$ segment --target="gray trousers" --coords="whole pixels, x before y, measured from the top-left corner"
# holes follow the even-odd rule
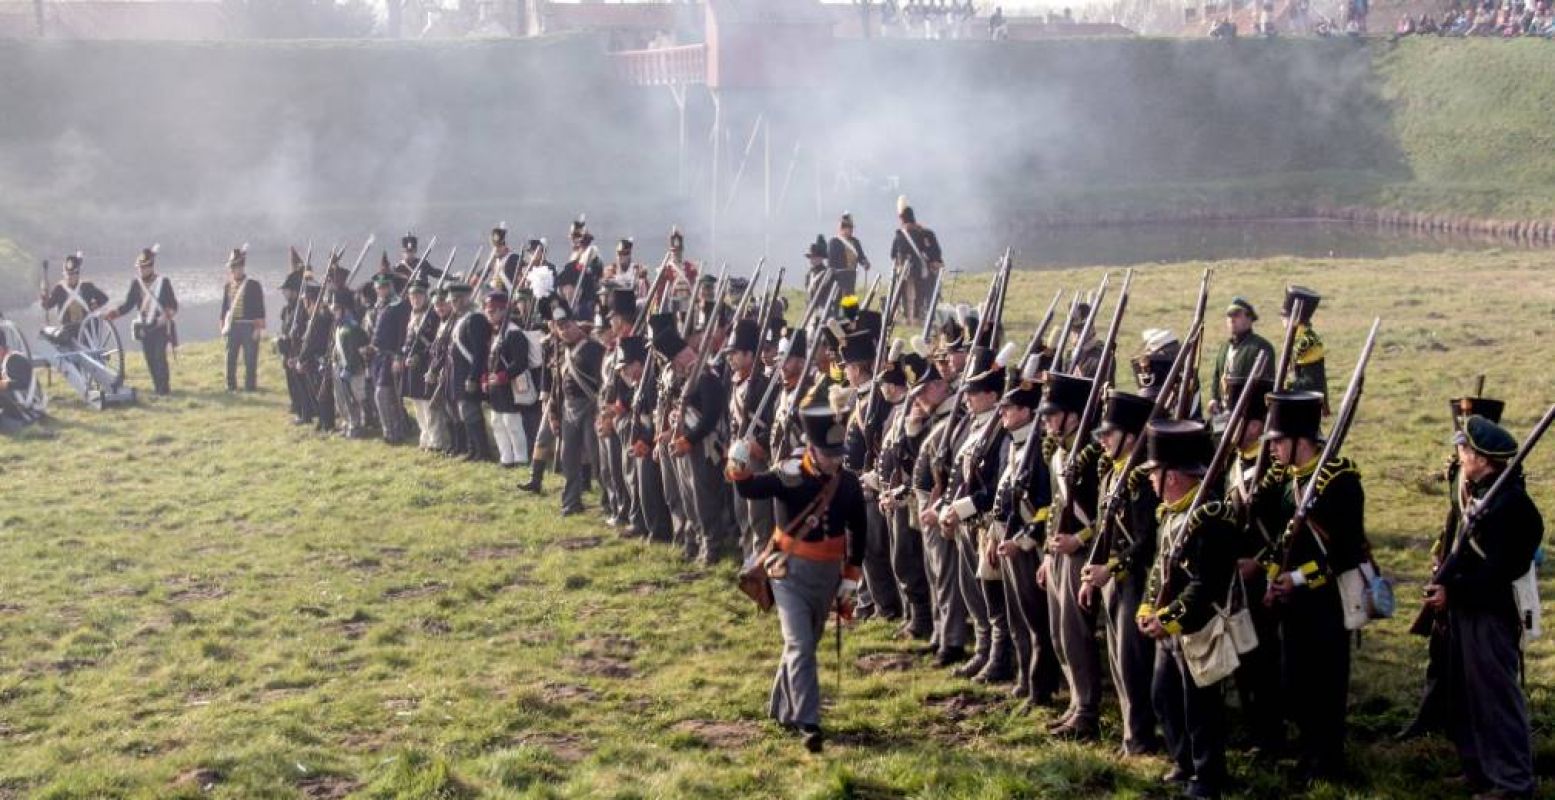
[[[691,509],[693,540],[689,543],[695,550],[687,552],[703,564],[709,564],[734,553],[737,535],[727,482],[719,466],[704,453],[701,446],[694,446],[690,453],[676,458],[678,472],[683,482],[684,501]]]
[[[997,613],[997,632],[995,628],[995,610],[983,590],[982,582],[977,576],[979,564],[982,554],[978,544],[978,530],[970,526],[961,525],[956,532],[956,546],[955,577],[957,588],[972,624],[975,643],[975,652],[988,655],[996,639],[1000,642],[1001,652],[1008,643],[1008,627],[1004,614],[1002,590],[1000,592]]]
[[[346,378],[340,378],[338,371],[334,378],[338,412],[345,420],[347,433],[354,433],[362,430],[365,426],[364,405],[367,383],[365,376],[361,374],[353,374]]]
[[[408,423],[396,380],[374,386],[374,398],[382,428],[383,437],[385,441],[396,443],[404,439],[408,431]]]
[[[931,641],[937,643],[941,649],[965,647],[968,629],[968,608],[962,597],[957,580],[957,553],[961,543],[942,536],[938,526],[921,530],[927,576],[930,583],[932,603],[935,611],[934,618],[935,633]]]
[[[1046,595],[1035,581],[1041,557],[1038,550],[1019,550],[1014,556],[1000,559],[1008,619],[1015,651],[1019,682],[1023,680],[1033,700],[1045,700],[1055,695],[1062,676],[1051,637]]]
[[[891,536],[886,519],[880,512],[876,494],[866,491],[865,495],[868,530],[863,565],[864,586],[873,607],[879,615],[892,619],[900,618],[903,613],[902,600],[898,590],[892,563]],[[864,605],[862,592],[859,605]]]
[[[563,512],[575,512],[583,510],[583,492],[589,482],[590,442],[589,434],[594,424],[595,410],[591,402],[581,402],[567,407],[561,427],[560,444],[560,469],[564,481],[561,502]]]
[[[922,536],[914,526],[906,505],[898,505],[887,519],[890,538],[892,571],[897,582],[898,595],[903,600],[903,610],[908,619],[910,632],[916,637],[927,637],[933,634],[933,608],[930,589],[925,567]]]
[[[675,461],[667,445],[655,446],[657,471],[660,480],[661,494],[670,516],[671,532],[671,541],[673,545],[688,553],[689,524],[681,490],[681,484]]]
[[[772,499],[748,499],[739,496],[731,485],[730,490],[730,502],[734,512],[739,534],[739,553],[742,560],[750,557],[763,549],[773,533],[775,523],[773,503]],[[748,469],[755,475],[768,471],[768,462],[752,459]]]
[[[674,533],[674,524],[665,497],[663,479],[660,469],[660,463],[651,456],[640,459],[629,456],[636,489],[635,495],[637,516],[651,540],[661,542],[670,542]]]
[[[1096,642],[1096,616],[1081,609],[1078,600],[1081,570],[1086,562],[1087,550],[1084,546],[1071,555],[1051,554],[1047,592],[1053,641],[1070,693],[1069,715],[1076,724],[1095,725],[1098,721],[1101,692],[1102,668]]]
[[[621,441],[616,435],[600,436],[596,435],[598,443],[600,469],[606,514],[620,521],[628,520],[630,513],[630,506],[625,479]]]
[[[1449,729],[1467,774],[1509,794],[1532,794],[1535,788],[1530,723],[1527,701],[1520,682],[1520,625],[1517,618],[1449,607],[1448,618],[1449,653],[1448,662]]]
[[[1115,578],[1104,586],[1101,593],[1105,612],[1104,620],[1111,677],[1118,694],[1123,725],[1123,744],[1126,751],[1133,754],[1156,748],[1158,744],[1151,686],[1155,669],[1155,641],[1140,632],[1135,619],[1143,591],[1142,580],[1132,575],[1125,575],[1122,580]]]
[[[771,693],[769,713],[777,722],[802,725],[818,725],[820,721],[820,685],[817,652],[841,577],[841,563],[817,562],[792,556],[788,561],[787,576],[771,581],[784,643],[782,656],[778,665]]]

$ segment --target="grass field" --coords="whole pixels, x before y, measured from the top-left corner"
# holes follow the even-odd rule
[[[55,385],[55,421],[0,447],[0,797],[812,797],[1160,797],[1161,760],[1116,757],[1116,710],[1108,708],[1107,746],[1054,745],[1041,734],[1046,717],[1018,715],[1000,693],[947,677],[908,655],[883,623],[864,623],[846,634],[842,695],[826,713],[834,738],[823,756],[811,756],[762,718],[779,632],[734,591],[731,566],[704,573],[672,559],[666,549],[621,540],[594,519],[558,518],[555,494],[536,500],[512,492],[515,475],[366,442],[325,439],[287,424],[280,376],[268,355],[259,396],[225,394],[215,345],[190,346],[174,369],[175,396],[125,410],[91,413]],[[1250,297],[1273,327],[1282,284],[1299,281],[1328,295],[1317,319],[1329,346],[1332,381],[1342,383],[1373,314],[1384,324],[1352,446],[1369,490],[1368,526],[1385,568],[1399,581],[1400,615],[1366,630],[1352,685],[1353,785],[1317,787],[1310,797],[1453,797],[1439,779],[1456,771],[1444,741],[1396,745],[1387,738],[1408,719],[1419,685],[1424,643],[1406,634],[1445,498],[1434,476],[1446,454],[1446,400],[1486,373],[1491,394],[1510,400],[1509,426],[1521,434],[1555,396],[1551,381],[1555,253],[1489,253],[1361,262],[1270,260],[1216,266],[1211,320],[1233,293]],[[1202,265],[1178,264],[1140,271],[1127,320],[1124,351],[1132,351],[1144,326],[1185,326]],[[1545,640],[1527,658],[1541,773],[1555,774],[1555,649]],[[1020,274],[1010,297],[1010,328],[1027,331],[1056,287],[1094,286],[1099,270]],[[1249,797],[1288,795],[1288,778],[1233,756],[1234,784]],[[1531,483],[1548,516],[1555,509],[1555,444],[1535,458]],[[829,637],[821,662],[829,700],[838,668]],[[968,299],[983,289],[963,283],[953,294]],[[137,356],[130,381],[148,386]]]

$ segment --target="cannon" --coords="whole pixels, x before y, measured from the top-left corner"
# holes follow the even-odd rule
[[[64,378],[75,390],[83,402],[100,411],[109,407],[133,404],[137,398],[135,389],[124,385],[125,371],[124,350],[119,333],[112,322],[94,314],[86,316],[79,324],[47,326],[39,334],[57,349],[55,354],[31,358],[35,367],[46,368]]]

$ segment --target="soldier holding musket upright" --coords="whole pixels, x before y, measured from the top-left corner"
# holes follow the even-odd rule
[[[881,390],[875,402],[886,407],[876,456],[871,462],[872,470],[860,479],[877,494],[880,511],[886,521],[891,541],[891,560],[907,619],[897,633],[897,637],[928,641],[935,633],[934,610],[929,580],[925,570],[923,539],[907,502],[901,497],[903,476],[910,474],[914,453],[909,449],[905,418],[911,413],[914,404],[908,397],[909,386],[928,369],[928,362],[917,353],[905,352],[887,361],[878,378]],[[892,351],[900,350],[901,340],[896,340]]]
[[[758,359],[761,342],[762,331],[757,319],[747,318],[736,322],[727,353],[727,362],[730,374],[729,417],[731,430],[740,431],[770,428],[772,419],[772,404],[768,403],[765,409],[758,409],[770,381]],[[771,499],[735,497],[733,506],[740,533],[739,551],[743,559],[759,551],[774,526],[773,505]],[[748,469],[755,475],[766,472],[770,464],[768,455],[763,446],[753,443],[749,447]],[[760,419],[752,419],[760,411]]]
[[[1098,738],[1102,668],[1095,638],[1096,616],[1078,604],[1082,573],[1088,557],[1097,511],[1097,466],[1100,450],[1080,428],[1093,380],[1070,374],[1049,372],[1045,397],[1039,410],[1048,440],[1052,442],[1053,452],[1050,461],[1053,503],[1046,544],[1047,557],[1040,566],[1039,581],[1047,591],[1054,642],[1070,692],[1070,708],[1049,730],[1057,736],[1087,740]]]
[[[969,609],[958,583],[959,548],[964,544],[941,527],[937,509],[941,499],[934,491],[943,484],[945,464],[933,456],[940,452],[952,452],[956,446],[953,413],[957,398],[937,367],[931,364],[918,379],[911,394],[915,406],[905,423],[905,445],[914,452],[910,486],[924,545],[925,563],[934,599],[936,630],[928,645],[935,654],[935,666],[952,666],[969,658],[965,648],[969,624]],[[987,665],[985,654],[977,669]]]
[[[1183,653],[1183,637],[1201,632],[1216,613],[1216,603],[1226,597],[1233,570],[1234,518],[1228,505],[1218,501],[1218,487],[1202,484],[1212,458],[1210,439],[1202,422],[1155,420],[1146,427],[1147,462],[1154,490],[1159,499],[1156,553],[1136,617],[1140,632],[1157,642],[1152,692],[1173,767],[1163,780],[1183,786],[1191,798],[1217,798],[1223,790],[1226,776],[1224,704],[1221,682],[1200,685]]]

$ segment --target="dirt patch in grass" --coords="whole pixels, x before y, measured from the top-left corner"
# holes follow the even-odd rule
[[[562,762],[571,764],[582,760],[592,753],[593,748],[579,735],[573,734],[542,732],[525,733],[512,743],[516,746],[529,746],[543,749],[549,752]]]
[[[986,712],[999,706],[999,702],[995,699],[964,692],[958,692],[947,695],[928,697],[924,704],[937,710],[949,721],[960,722],[970,718],[980,716]]]
[[[701,740],[714,749],[723,750],[734,750],[743,748],[761,736],[761,729],[756,723],[744,721],[685,720],[674,724],[673,729],[678,732],[689,734]]]
[[[339,800],[348,796],[361,786],[360,782],[343,776],[316,776],[297,781],[296,787],[303,795],[311,800]]]
[[[564,550],[573,551],[596,548],[600,546],[603,542],[603,538],[599,536],[585,536],[581,537],[572,537],[559,540],[554,545]]]
[[[466,558],[473,561],[500,560],[514,557],[523,553],[523,548],[518,543],[501,543],[497,544],[473,547],[466,551]]]
[[[576,673],[588,676],[602,677],[620,679],[629,678],[635,676],[635,671],[627,660],[610,656],[593,654],[581,654],[566,660],[566,667]]]
[[[183,788],[195,788],[201,791],[209,791],[222,782],[225,776],[218,770],[210,768],[193,768],[179,773],[172,782],[173,786]]]
[[[451,632],[452,628],[450,623],[446,619],[431,617],[423,618],[419,621],[419,627],[422,632],[431,635],[438,636],[445,635]]]
[[[448,588],[448,584],[438,581],[426,581],[419,585],[398,587],[384,591],[385,599],[394,600],[412,599],[429,596],[444,591]]]
[[[856,659],[855,666],[862,672],[868,674],[876,674],[886,672],[902,672],[910,670],[917,662],[916,657],[909,653],[889,652],[880,652],[863,655]]]
[[[210,600],[223,598],[230,593],[224,588],[216,584],[204,583],[195,583],[172,592],[168,596],[169,600],[176,602],[189,602],[201,600]]]

